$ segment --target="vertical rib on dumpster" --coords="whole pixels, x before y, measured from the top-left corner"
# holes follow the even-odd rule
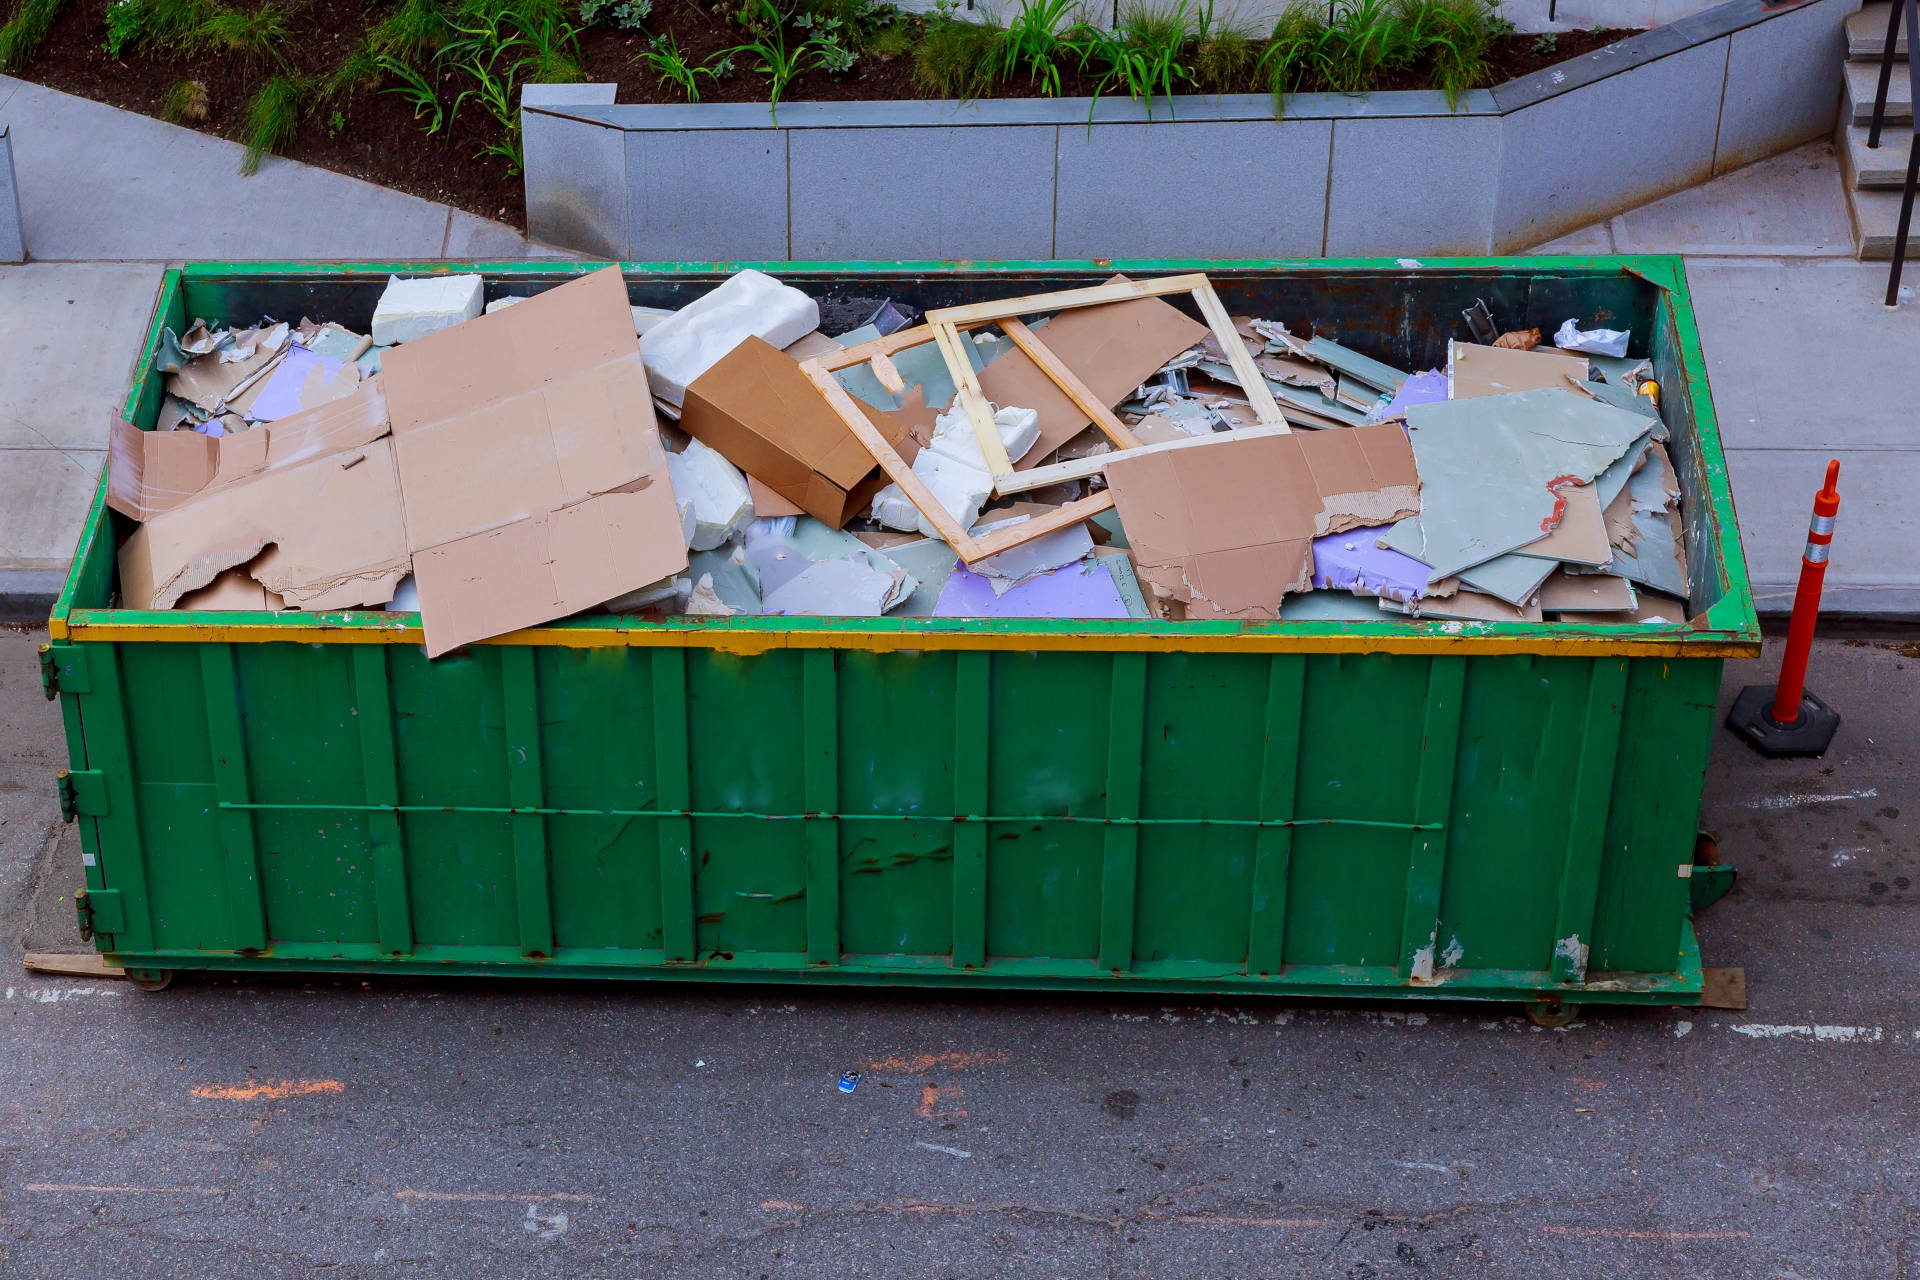
[[[1414,831],[1407,875],[1407,894],[1399,967],[1400,980],[1432,978],[1436,963],[1438,917],[1455,770],[1460,731],[1466,660],[1462,656],[1441,656],[1431,660],[1413,822],[1420,827],[1436,826],[1440,829]]]
[[[522,645],[501,649],[501,667],[508,757],[509,803],[516,810],[537,810],[544,807],[538,687],[533,649]],[[511,819],[515,861],[516,902],[520,949],[523,955],[550,957],[555,949],[545,817],[537,812],[516,812]]]
[[[353,654],[353,676],[366,802],[377,807],[370,815],[371,857],[374,870],[376,920],[381,951],[393,955],[410,954],[414,948],[410,896],[401,823],[395,808],[399,802],[398,779],[388,664],[387,645],[356,645]]]
[[[90,650],[90,661],[95,664],[84,727],[90,768],[101,770],[109,811],[95,818],[104,871],[112,871],[106,888],[120,891],[126,927],[112,937],[112,951],[134,953],[150,951],[156,946],[147,879],[147,848],[140,831],[130,735],[131,722],[123,685],[120,645],[104,644]]]
[[[1306,656],[1279,654],[1270,659],[1265,725],[1266,729],[1258,802],[1258,818],[1267,823],[1289,823],[1295,818]],[[1288,890],[1293,834],[1291,825],[1261,826],[1256,837],[1256,856],[1252,887],[1247,969],[1250,974],[1276,974],[1283,968]]]
[[[1591,950],[1605,832],[1613,788],[1625,699],[1627,660],[1610,658],[1593,660],[1590,688],[1581,730],[1581,745],[1575,777],[1559,893],[1550,977],[1556,982],[1584,982]]]
[[[659,775],[658,804],[664,815],[659,821],[658,845],[660,866],[662,927],[664,958],[669,961],[692,961],[695,957],[696,920],[693,884],[694,870],[691,842],[690,799],[687,685],[684,649],[662,647],[651,650],[656,767]]]
[[[267,939],[263,893],[259,877],[253,812],[246,807],[252,801],[245,741],[238,703],[238,674],[233,645],[209,643],[200,648],[204,703],[207,714],[216,799],[220,805],[219,822],[224,850],[234,950],[264,950]]]
[[[1125,653],[1113,655],[1106,795],[1107,819],[1136,819],[1140,811],[1146,693],[1147,654]],[[1101,890],[1099,964],[1102,969],[1115,972],[1130,970],[1134,954],[1135,904],[1138,867],[1139,827],[1129,820],[1106,827]]]
[[[835,650],[814,649],[803,654],[803,740],[804,804],[810,817],[806,821],[806,921],[807,959],[814,964],[836,964],[841,957],[839,873],[840,833],[838,819],[828,816],[840,810],[838,761],[839,713]]]
[[[985,815],[988,802],[988,741],[991,653],[966,651],[956,654],[955,746],[952,762],[955,818]],[[954,830],[952,968],[983,967],[986,956],[986,854],[987,832],[984,822],[956,821]]]

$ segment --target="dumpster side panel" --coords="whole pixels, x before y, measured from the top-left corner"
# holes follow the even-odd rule
[[[1722,663],[1717,660],[1675,661],[1645,658],[1630,663],[1623,730],[1609,809],[1593,931],[1593,969],[1622,972],[1661,972],[1675,968],[1683,920],[1689,909],[1688,881],[1679,873],[1691,869],[1700,803],[1715,726],[1715,713]]]

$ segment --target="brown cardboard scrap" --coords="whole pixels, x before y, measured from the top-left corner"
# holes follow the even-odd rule
[[[782,497],[755,476],[747,475],[747,481],[750,498],[756,518],[775,518],[805,514],[804,509]]]
[[[335,451],[366,445],[388,433],[387,406],[378,378],[360,386],[352,395],[252,429],[215,438],[192,431],[146,432],[116,418],[109,434],[107,500],[111,509],[143,522],[182,505],[208,489],[241,482],[259,474],[288,468]]]
[[[1624,579],[1608,575],[1571,575],[1557,570],[1542,585],[1536,597],[1542,611],[1577,612],[1583,613],[1598,612],[1630,611],[1636,607],[1636,594],[1631,584]]]
[[[1334,372],[1319,364],[1293,355],[1265,354],[1256,356],[1254,363],[1264,376],[1285,385],[1318,390],[1332,398],[1337,392],[1338,380]]]
[[[1559,487],[1556,491],[1563,501],[1561,520],[1548,535],[1519,549],[1519,554],[1542,559],[1550,559],[1595,566],[1605,565],[1612,557],[1607,520],[1602,511],[1594,483]]]
[[[1515,330],[1502,333],[1496,339],[1492,345],[1498,348],[1530,351],[1540,346],[1543,340],[1542,332],[1538,327],[1521,330]]]
[[[1208,337],[1209,329],[1157,296],[1058,311],[1045,326],[1035,331],[1050,350],[1108,406],[1117,404],[1169,360]],[[1031,358],[1017,349],[1002,354],[976,375],[983,394],[995,406],[1033,408],[1039,415],[1040,437],[1026,457],[1033,466],[1093,422]],[[1118,275],[1107,283],[1125,280]]]
[[[824,399],[798,363],[759,338],[748,337],[687,387],[680,426],[781,497],[836,529],[867,507],[887,482],[872,457]],[[934,414],[927,409],[916,386],[896,412],[860,405],[867,418],[910,461],[921,439],[930,439]]]
[[[1686,602],[1668,594],[1643,587],[1637,592],[1638,600],[1637,604],[1628,616],[1634,623],[1649,624],[1665,623],[1677,625],[1686,621],[1688,616]]]
[[[286,356],[290,329],[285,323],[234,332],[234,344],[193,358],[179,370],[166,376],[166,389],[170,394],[193,403],[210,413],[218,413]]]
[[[787,355],[797,362],[803,361],[825,353],[842,349],[845,344],[815,329],[781,349]]]
[[[1323,432],[1240,436],[1230,432],[1196,445],[1159,451],[1121,451],[1107,461],[1107,480],[1142,576],[1158,595],[1184,603],[1191,617],[1273,618],[1285,592],[1306,589],[1312,573],[1311,539],[1358,526],[1387,524],[1419,512],[1418,479],[1406,433],[1395,424]]]
[[[1587,357],[1554,351],[1516,349],[1449,341],[1449,398],[1456,400],[1546,388],[1563,388],[1565,376],[1586,381],[1590,366]]]
[[[429,657],[469,642],[565,616],[681,572],[689,562],[621,274],[608,267],[531,297],[519,304],[415,339],[384,353],[383,368],[406,522]]]
[[[408,555],[392,441],[383,439],[203,490],[196,498],[146,521],[121,547],[119,557],[123,606],[136,609],[168,609],[187,593],[208,584],[223,571],[252,561],[248,571],[266,588],[284,597],[286,605],[304,609],[339,609],[384,604],[408,569]]]
[[[175,607],[184,611],[279,611],[286,607],[282,598],[264,587],[243,567],[223,571],[208,585],[181,596]]]

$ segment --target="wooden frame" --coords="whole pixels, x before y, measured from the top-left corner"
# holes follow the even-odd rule
[[[1113,498],[1105,491],[1065,505],[1044,516],[1035,517],[976,540],[963,530],[834,376],[834,371],[869,362],[885,386],[885,371],[892,370],[891,353],[938,339],[929,326],[919,326],[836,352],[830,352],[801,363],[801,369],[893,483],[897,484],[941,537],[953,547],[963,563],[970,565],[997,553],[1074,524],[1112,508]]]
[[[1142,444],[1018,316],[1044,311],[1056,311],[1152,296],[1187,293],[1194,298],[1225,357],[1243,384],[1243,389],[1259,423],[1288,431],[1287,423],[1206,276],[1199,272],[1147,280],[1125,280],[1079,289],[1024,296],[1008,300],[929,310],[924,319],[939,346],[999,494],[1005,495],[1041,487],[1063,477],[1035,478],[1036,471],[1015,472],[994,426],[992,412],[961,344],[963,330],[998,321],[1006,335],[1121,449],[1137,448]],[[1075,472],[1075,477],[1097,473],[1098,465]]]

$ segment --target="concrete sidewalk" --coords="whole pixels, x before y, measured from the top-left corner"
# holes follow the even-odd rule
[[[253,179],[238,177],[238,145],[1,76],[0,117],[12,125],[31,265],[0,269],[0,615],[42,614],[71,553],[101,463],[108,415],[121,399],[163,263],[186,259],[496,259],[565,253],[531,244],[512,228],[324,170],[270,157]],[[1920,443],[1913,426],[1920,382],[1920,300],[1891,313],[1879,305],[1884,267],[1853,261],[1842,180],[1830,143],[1815,143],[1540,246],[1539,253],[1685,253],[1757,598],[1764,613],[1789,607],[1811,498],[1829,455],[1842,459],[1843,507],[1827,585],[1829,610],[1887,617],[1920,617],[1920,575],[1907,552],[1920,544],[1920,520],[1908,495],[1920,490]]]

